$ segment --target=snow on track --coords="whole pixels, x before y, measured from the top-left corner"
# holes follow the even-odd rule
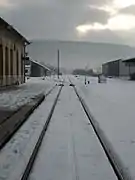
[[[111,180],[115,180],[117,179],[99,142],[91,126],[90,125],[88,120],[79,101],[72,87],[67,86],[63,88],[63,89],[53,115],[47,132],[38,155],[33,169],[30,176],[29,180],[44,180],[42,179],[51,180],[90,180],[88,179],[96,180],[98,179],[103,180],[107,179]]]

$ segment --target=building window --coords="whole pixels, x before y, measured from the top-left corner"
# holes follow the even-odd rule
[[[10,49],[10,66],[11,70],[10,68],[11,75],[12,77],[13,73],[13,51],[14,50]]]
[[[0,45],[0,79],[3,79],[3,47],[4,46]]]
[[[8,47],[6,47],[5,50],[5,75],[8,76],[9,74],[9,62],[8,51]]]

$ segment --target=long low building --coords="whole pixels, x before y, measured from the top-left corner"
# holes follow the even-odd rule
[[[29,41],[24,37],[16,30],[10,25],[0,17],[0,86],[6,86],[16,84],[24,83],[25,81],[25,62],[24,64],[26,52],[26,47],[29,43]]]
[[[40,63],[29,58],[29,60],[26,60],[25,63],[25,74],[26,76],[37,77],[48,76],[46,75],[50,74],[50,72],[51,70],[46,66]]]
[[[129,75],[135,72],[135,66],[129,66],[123,61],[125,60],[119,59],[117,60],[111,61],[106,63],[102,65],[102,73],[106,76],[111,76],[115,77],[124,76],[131,76]],[[126,61],[128,61],[127,59]]]
[[[133,71],[135,68],[135,58],[132,58],[128,59],[122,61],[124,62],[127,67],[128,65],[129,71],[130,75],[132,73],[135,73],[135,71],[133,72]],[[130,71],[131,71],[131,72],[130,73]]]

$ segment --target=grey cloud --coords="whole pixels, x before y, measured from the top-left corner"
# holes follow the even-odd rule
[[[28,7],[24,9],[23,8],[16,11],[12,11],[5,14],[6,19],[12,24],[20,30],[24,34],[28,37],[33,39],[34,38],[39,39],[43,38],[44,39],[51,39],[49,38],[56,39],[60,39],[58,38],[65,39],[63,38],[69,39],[73,37],[74,35],[73,31],[74,21],[71,21],[65,12],[61,11],[55,9],[55,11],[52,9],[47,9],[43,7],[38,8],[34,7],[28,8]]]
[[[54,6],[52,5],[64,6],[62,5],[67,6],[81,6],[90,4],[93,5],[102,5],[107,3],[113,0],[54,0],[56,1],[52,0],[41,0],[37,1],[31,0],[27,1],[29,0],[8,0],[12,3],[13,3],[23,6],[21,5],[31,4],[33,6],[39,4],[49,5]]]
[[[118,12],[121,13],[128,14],[135,15],[135,5],[134,5],[124,8]]]
[[[94,8],[89,8],[88,10],[83,13],[82,17],[80,17],[79,23],[82,22],[80,23],[85,23],[90,22],[88,23],[98,22],[102,24],[106,24],[108,20],[108,19],[110,16],[108,13],[102,10],[92,9]]]
[[[99,5],[104,4],[108,1],[104,0],[47,0],[41,0],[37,1],[31,0],[10,0],[11,3],[16,4],[15,9],[0,9],[0,14],[4,18],[16,28],[25,36],[30,39],[48,39],[71,40],[75,40],[103,42],[107,42],[120,43],[122,44],[128,42],[127,39],[121,38],[121,33],[119,36],[117,32],[108,31],[110,30],[98,31],[90,31],[87,36],[79,39],[78,35],[75,28],[81,24],[98,22],[105,25],[110,15],[106,12],[102,10],[94,9],[87,6],[90,5]],[[120,13],[129,12],[134,12],[134,6],[123,9]],[[133,40],[131,39],[130,32],[129,34],[129,39]]]
[[[104,30],[100,31],[90,31],[88,35],[82,39],[85,41],[100,42],[101,42],[110,43],[108,42],[122,44],[126,44],[125,40],[122,38],[116,33],[110,30]]]
[[[9,10],[2,15],[10,22],[8,23],[10,23],[19,29],[23,34],[32,39],[34,38],[39,39],[60,39],[75,40],[79,37],[77,37],[77,33],[75,30],[76,26],[88,22],[92,23],[94,22],[98,22],[103,24],[106,23],[109,16],[106,12],[101,10],[91,9],[88,6],[89,3],[92,3],[97,2],[102,3],[106,1],[104,0],[95,0],[97,1],[91,0],[83,0],[85,1],[78,0],[76,4],[75,2],[77,1],[65,0],[59,0],[55,1],[51,0],[45,0],[47,1],[40,0],[40,2],[37,6],[37,1],[33,2],[33,0],[26,1],[26,0],[21,1],[17,0],[11,0],[13,4],[18,4],[17,8]]]

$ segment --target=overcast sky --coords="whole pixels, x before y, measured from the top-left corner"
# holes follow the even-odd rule
[[[49,39],[70,40],[74,40],[106,42],[111,42],[115,43],[135,45],[135,0],[0,0],[0,16],[1,16],[20,31],[24,35],[29,39]]]

